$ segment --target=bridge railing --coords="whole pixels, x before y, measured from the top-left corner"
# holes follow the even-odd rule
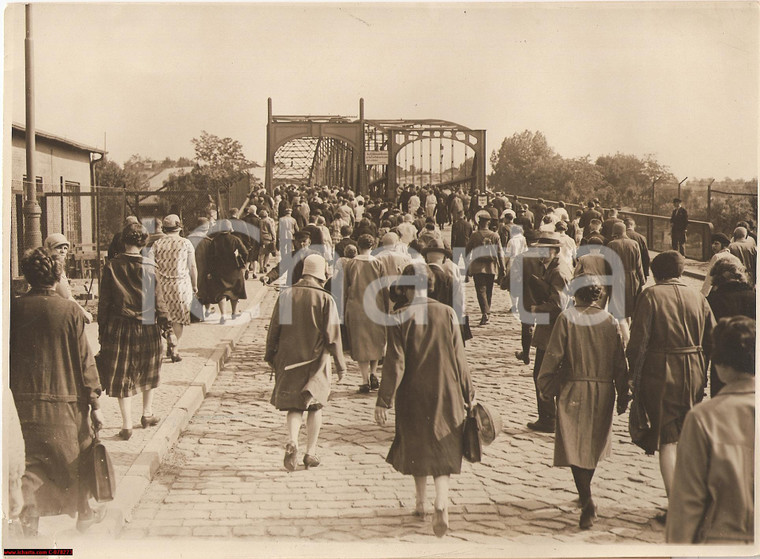
[[[636,223],[636,230],[647,238],[647,243],[650,249],[656,251],[671,250],[670,216],[666,216],[635,212],[621,211],[618,213],[622,217],[632,217]],[[698,220],[690,220],[686,235],[686,242],[684,246],[685,257],[700,261],[709,261],[712,256],[711,243],[711,237],[714,231],[712,223]],[[577,209],[582,211],[586,208],[580,204],[566,203],[565,208],[572,219]],[[518,195],[520,201],[531,206],[537,202],[537,198]],[[549,200],[544,198],[544,202],[548,205],[556,205],[557,201]],[[513,199],[513,194],[507,194],[508,198]]]

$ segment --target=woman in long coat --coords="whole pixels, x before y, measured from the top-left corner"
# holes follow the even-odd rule
[[[291,288],[281,292],[273,311],[267,336],[265,360],[275,370],[275,387],[270,401],[278,410],[287,411],[287,424],[289,436],[284,461],[285,468],[291,472],[295,469],[297,461],[298,437],[304,411],[308,412],[307,425],[307,448],[302,461],[307,468],[318,466],[320,461],[316,454],[316,447],[322,420],[322,410],[330,395],[331,379],[330,355],[334,361],[340,382],[346,369],[343,353],[339,321],[335,303],[329,293],[323,289],[326,279],[326,262],[320,255],[312,254],[304,259],[302,278]]]
[[[587,275],[590,284],[579,289],[575,295],[576,305],[562,312],[554,326],[538,378],[538,384],[542,397],[549,399],[557,397],[557,417],[554,454],[554,466],[570,466],[581,503],[580,527],[585,530],[591,527],[596,513],[590,485],[598,462],[609,455],[614,403],[616,390],[618,395],[618,414],[625,412],[628,400],[627,368],[622,340],[615,319],[597,305],[603,291],[598,278]]]
[[[148,235],[141,224],[129,224],[123,229],[121,238],[124,244],[124,251],[116,256],[107,263],[100,282],[98,317],[100,348],[98,369],[104,390],[109,396],[118,398],[122,419],[122,428],[118,436],[127,441],[132,435],[131,397],[142,391],[143,410],[140,424],[145,428],[158,424],[159,418],[152,414],[153,391],[159,384],[161,365],[161,330],[159,326],[159,319],[168,324],[162,301],[157,295],[154,263],[141,254],[141,248],[145,246]]]
[[[27,251],[21,262],[21,270],[32,288],[29,292],[11,301],[10,322],[10,383],[21,424],[26,452],[26,470],[22,479],[22,492],[25,504],[20,517],[25,535],[36,535],[40,516],[78,514],[77,527],[81,532],[104,517],[105,507],[93,512],[89,504],[91,471],[83,457],[92,444],[92,428],[88,414],[96,428],[104,424],[98,398],[101,392],[96,365],[85,334],[85,318],[75,302],[63,298],[55,292],[55,285],[61,274],[60,261],[42,248]]]
[[[190,324],[190,311],[194,294],[197,290],[197,269],[193,245],[191,241],[180,236],[182,225],[178,216],[173,213],[164,218],[162,227],[165,234],[155,242],[151,249],[156,270],[157,290],[165,305],[177,343],[174,348],[167,346],[167,353],[173,362],[182,360],[176,350],[182,335],[184,326]]]
[[[207,255],[208,283],[208,298],[219,306],[220,314],[220,324],[225,324],[225,300],[230,300],[231,306],[231,316],[233,320],[238,317],[237,308],[239,299],[246,299],[246,294],[244,274],[248,252],[240,238],[232,234],[232,223],[228,220],[220,220],[219,225],[219,232],[213,236]]]
[[[659,450],[659,462],[666,493],[670,495],[677,450],[677,444],[686,414],[703,396],[711,344],[711,335],[715,322],[708,303],[698,290],[686,286],[680,279],[684,266],[684,257],[673,250],[660,253],[651,261],[651,268],[656,284],[642,292],[637,303],[631,325],[631,337],[626,351],[634,384],[634,401],[639,398],[652,425],[647,439],[643,444],[648,455]],[[662,522],[666,519],[659,514],[657,520]]]
[[[415,285],[397,286],[395,291],[401,291],[408,304],[396,315],[396,324],[388,327],[388,346],[384,360],[382,378],[375,409],[375,419],[381,426],[387,421],[387,408],[396,407],[395,437],[386,460],[401,474],[414,476],[416,493],[415,515],[424,516],[427,476],[433,476],[436,492],[433,525],[434,533],[441,538],[448,530],[448,492],[450,475],[460,473],[463,454],[463,435],[466,416],[465,404],[474,402],[474,391],[456,314],[451,307],[425,297],[429,282],[425,264],[409,264],[402,275],[414,277]]]
[[[378,362],[385,354],[386,338],[385,326],[372,320],[364,304],[365,292],[370,285],[384,277],[384,268],[382,262],[370,254],[374,244],[374,237],[364,233],[357,241],[359,253],[355,258],[345,263],[344,272],[344,317],[352,358],[358,363],[362,378],[362,384],[359,388],[359,393],[367,393],[379,387],[379,382],[375,374]],[[379,291],[375,299],[376,307],[375,312],[387,313],[388,303],[383,289]]]

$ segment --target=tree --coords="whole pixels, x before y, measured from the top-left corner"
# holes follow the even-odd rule
[[[531,194],[540,193],[551,188],[552,168],[558,161],[559,157],[549,145],[543,133],[526,130],[503,140],[498,152],[494,151],[490,159],[493,171],[489,177],[489,184],[494,188],[517,194]]]
[[[228,137],[221,138],[202,130],[200,137],[191,139],[195,149],[196,171],[200,178],[205,179],[208,192],[221,188],[226,188],[239,179],[246,170],[254,166],[254,162],[247,159],[243,153],[242,146],[239,142]]]
[[[639,211],[647,213],[651,212],[653,181],[655,185],[655,207],[659,207],[664,190],[664,186],[678,182],[668,168],[660,163],[650,154],[641,159],[633,155],[618,153],[614,155],[601,156],[596,160],[596,164],[604,179],[612,188],[606,203],[610,205],[618,205],[623,204],[634,207]]]

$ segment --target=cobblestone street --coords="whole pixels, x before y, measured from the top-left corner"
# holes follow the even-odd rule
[[[357,365],[349,360],[349,373],[334,389],[326,409],[318,452],[323,464],[308,471],[301,465],[291,474],[281,465],[286,440],[285,415],[268,404],[274,382],[263,359],[266,328],[277,292],[269,287],[257,317],[249,325],[233,355],[149,487],[120,537],[124,539],[163,538],[252,538],[272,543],[295,542],[304,539],[311,542],[436,543],[428,516],[425,521],[413,516],[414,481],[397,473],[384,461],[393,437],[393,423],[378,428],[373,419],[375,396],[356,394],[360,378]],[[591,531],[578,529],[579,508],[569,468],[551,468],[554,435],[533,433],[524,424],[535,418],[535,399],[531,368],[513,357],[519,345],[519,320],[508,312],[510,296],[496,289],[491,323],[474,329],[475,338],[467,343],[467,354],[480,400],[493,406],[503,417],[503,433],[485,450],[482,464],[463,463],[462,473],[451,478],[450,530],[443,542],[485,544],[500,550],[506,545],[609,544],[664,543],[663,528],[652,519],[667,504],[656,457],[648,457],[628,440],[626,414],[615,419],[611,459],[600,463],[592,486],[599,516]],[[477,318],[473,287],[468,283],[469,313]],[[432,511],[433,486],[430,480],[428,508]],[[301,432],[300,446],[305,446],[305,426]]]

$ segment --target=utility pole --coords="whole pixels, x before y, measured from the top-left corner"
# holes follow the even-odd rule
[[[686,177],[678,183],[678,191],[677,196],[680,200],[681,198],[681,187],[684,182],[689,178],[687,177]]]
[[[26,122],[25,126],[26,152],[26,181],[24,185],[24,249],[36,248],[42,245],[42,238],[40,224],[42,211],[37,199],[35,158],[36,154],[36,134],[34,108],[34,97],[33,48],[31,14],[31,4],[25,4],[25,23],[26,27],[25,48],[25,96]]]
[[[710,183],[708,184],[707,191],[707,221],[711,221],[711,202],[712,186],[715,181],[715,179],[711,179]]]

